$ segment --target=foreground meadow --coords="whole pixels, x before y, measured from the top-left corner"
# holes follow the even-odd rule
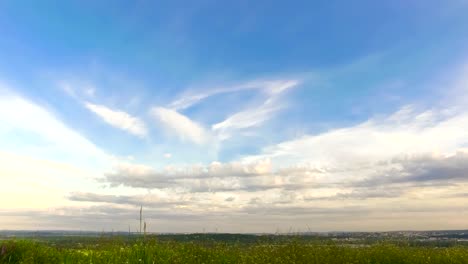
[[[380,263],[396,264],[401,263],[468,263],[468,247],[464,246],[437,247],[431,246],[414,246],[388,242],[365,245],[340,244],[329,241],[316,242],[296,240],[274,242],[268,241],[249,243],[228,243],[216,241],[208,243],[201,241],[159,241],[155,239],[124,241],[120,239],[105,240],[81,243],[55,243],[25,239],[23,240],[7,240],[0,243],[0,263],[91,263],[95,264],[106,263],[223,263]]]

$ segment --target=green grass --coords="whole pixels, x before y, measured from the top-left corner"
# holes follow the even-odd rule
[[[468,263],[468,246],[456,246],[443,248],[431,247],[419,247],[389,243],[379,243],[363,246],[335,244],[330,241],[326,242],[311,242],[296,240],[276,242],[260,242],[252,244],[213,242],[209,243],[189,242],[173,242],[152,240],[127,242],[117,239],[76,246],[64,247],[59,245],[29,240],[11,240],[0,243],[0,263],[91,263],[95,264],[106,263],[234,263],[364,263],[396,264],[401,263],[421,264],[426,263]]]

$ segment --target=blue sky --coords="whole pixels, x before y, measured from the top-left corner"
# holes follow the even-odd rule
[[[414,208],[422,208],[434,216],[467,214],[466,197],[468,168],[461,162],[467,158],[468,137],[464,135],[467,114],[468,2],[454,1],[392,1],[385,3],[374,1],[237,1],[233,2],[203,1],[188,3],[184,1],[68,1],[1,1],[0,6],[0,170],[4,183],[4,198],[11,202],[0,210],[7,223],[5,228],[50,229],[64,218],[61,228],[101,230],[103,225],[126,229],[132,220],[132,213],[141,202],[148,206],[148,221],[156,226],[153,231],[200,231],[207,222],[229,232],[272,232],[293,222],[299,229],[311,221],[317,223],[316,230],[375,230],[429,228],[466,228],[462,223],[441,218],[421,227],[416,222],[427,216]],[[81,219],[83,210],[88,215],[119,215],[90,223]],[[370,220],[364,227],[358,219],[365,215]],[[396,211],[398,216],[385,221],[380,220]],[[345,216],[350,220],[346,223],[335,220]],[[408,207],[398,207],[403,201]],[[453,207],[443,207],[448,201]]]

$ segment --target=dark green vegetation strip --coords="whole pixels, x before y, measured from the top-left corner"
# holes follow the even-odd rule
[[[0,244],[0,263],[91,263],[95,264],[106,263],[215,263],[333,263],[376,263],[387,264],[409,263],[413,264],[424,263],[468,263],[468,247],[458,246],[442,248],[402,246],[386,243],[379,243],[369,246],[312,243],[296,241],[277,243],[258,243],[251,245],[240,244],[214,243],[210,244],[191,242],[161,242],[153,241],[137,242],[130,244],[120,242],[90,245],[86,245],[81,248],[62,247],[28,240],[18,240],[16,241],[5,241]]]

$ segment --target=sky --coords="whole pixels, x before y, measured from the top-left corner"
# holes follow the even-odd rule
[[[50,230],[137,231],[140,205],[150,232],[205,232],[260,233],[319,231],[361,231],[467,229],[468,205],[468,4],[465,0],[435,1],[401,0],[391,1],[175,1],[0,1],[0,229]]]

